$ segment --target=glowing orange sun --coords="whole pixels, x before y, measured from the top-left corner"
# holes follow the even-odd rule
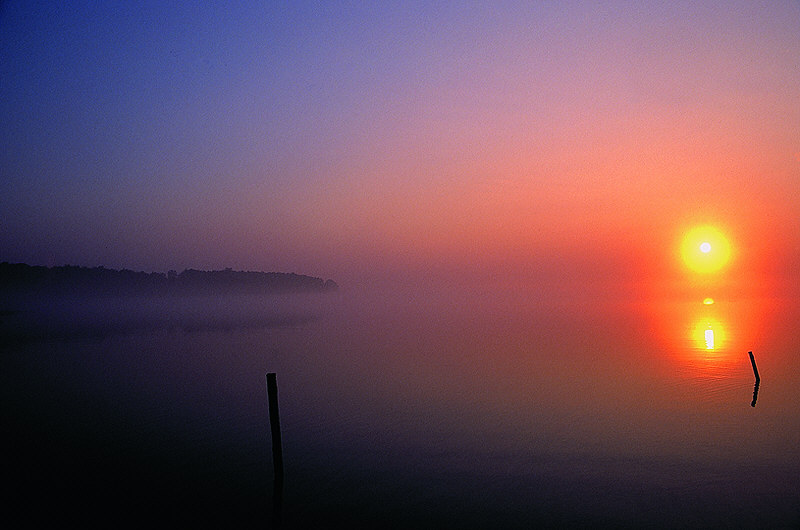
[[[684,235],[681,247],[681,254],[685,264],[693,271],[701,273],[707,273],[716,272],[723,268],[729,261],[731,256],[731,246],[725,235],[718,228],[711,226],[700,226],[692,229]]]

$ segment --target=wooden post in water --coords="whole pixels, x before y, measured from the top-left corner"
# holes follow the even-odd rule
[[[751,403],[751,407],[755,407],[756,405],[758,393],[760,382],[760,377],[757,369],[755,360],[752,351],[748,351],[755,377],[755,382],[753,395],[753,399]]]
[[[273,526],[276,528],[280,526],[281,516],[282,497],[284,472],[283,471],[282,448],[278,407],[277,385],[275,373],[268,373],[266,377],[269,408],[269,412],[272,440],[273,466],[274,472],[273,495]]]
[[[760,377],[757,369],[755,360],[752,351],[749,352],[749,355],[757,384],[759,381],[760,383]]]

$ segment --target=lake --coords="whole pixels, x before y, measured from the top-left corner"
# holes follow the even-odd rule
[[[3,424],[7,441],[8,517],[18,516],[21,528],[75,524],[85,527],[226,525],[264,528],[274,524],[272,458],[265,374],[277,373],[285,479],[280,512],[282,528],[530,528],[534,527],[697,528],[795,528],[800,526],[800,363],[796,298],[746,293],[704,304],[704,296],[575,288],[561,294],[525,286],[417,287],[346,289],[325,295],[222,299],[49,301],[40,308],[29,302],[3,315]],[[748,351],[753,351],[761,379],[757,390]]]

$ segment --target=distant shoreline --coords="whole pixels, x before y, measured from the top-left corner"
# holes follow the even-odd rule
[[[54,267],[36,266],[20,263],[1,262],[0,267],[0,295],[11,296],[25,294],[48,295],[96,295],[119,296],[152,295],[198,295],[306,293],[313,292],[330,292],[338,290],[338,285],[332,280],[292,273],[237,271],[229,269],[206,271],[187,269],[179,273],[173,270],[166,273],[154,273],[139,272],[126,269],[118,270],[101,267],[84,267],[67,265]]]

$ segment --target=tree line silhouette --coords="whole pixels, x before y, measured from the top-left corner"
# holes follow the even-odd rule
[[[325,292],[337,290],[338,286],[334,281],[292,273],[240,271],[230,269],[206,271],[187,269],[180,273],[171,270],[165,274],[140,272],[124,269],[120,270],[110,269],[101,266],[93,268],[67,265],[53,267],[35,266],[19,263],[1,262],[0,267],[0,291],[11,295],[19,293],[79,295],[140,295],[185,294],[272,293],[307,292]]]

